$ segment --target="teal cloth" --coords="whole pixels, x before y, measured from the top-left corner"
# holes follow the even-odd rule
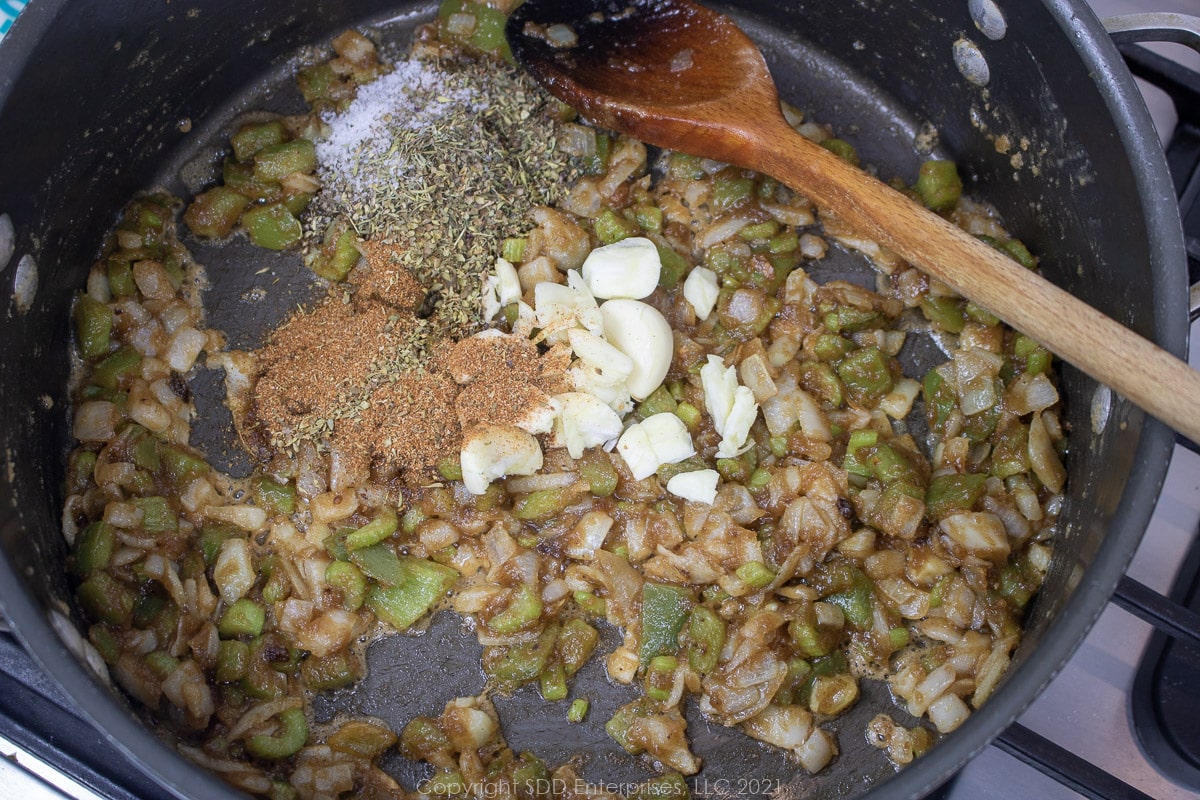
[[[6,34],[17,16],[27,5],[27,0],[0,0],[0,39]]]

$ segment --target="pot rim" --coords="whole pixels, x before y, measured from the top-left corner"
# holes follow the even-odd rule
[[[1037,654],[1008,675],[993,697],[955,732],[919,759],[920,768],[905,768],[865,794],[873,800],[920,798],[942,785],[1019,717],[1068,661],[1099,617],[1137,549],[1159,496],[1174,445],[1173,431],[1146,415],[1130,478],[1110,526],[1117,534],[1107,537],[1088,570],[1042,638]],[[1140,208],[1147,225],[1155,289],[1153,341],[1179,357],[1187,353],[1187,310],[1178,298],[1186,297],[1186,255],[1179,215],[1166,160],[1144,101],[1112,40],[1084,0],[1042,0],[1089,69],[1118,128],[1139,192]],[[177,797],[233,798],[246,796],[210,772],[180,755],[116,698],[64,643],[45,613],[27,592],[0,592],[0,610],[33,660],[60,686],[99,731],[145,773]],[[40,0],[24,9],[0,48],[0,76],[15,75],[70,0]],[[7,559],[0,557],[0,586],[15,587],[23,583]],[[0,528],[20,527],[18,516],[6,508]],[[13,82],[0,77],[0,108],[4,105]]]

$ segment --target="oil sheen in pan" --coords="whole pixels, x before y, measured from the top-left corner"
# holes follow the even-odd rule
[[[685,711],[694,752],[704,760],[704,769],[692,781],[699,796],[837,796],[860,790],[895,771],[882,752],[865,741],[866,723],[878,713],[887,713],[906,727],[919,724],[894,703],[882,682],[863,681],[860,702],[828,727],[837,732],[842,764],[853,763],[853,770],[831,767],[811,777],[778,750],[759,743],[733,729],[709,724],[689,703]],[[815,121],[833,125],[885,179],[896,175],[912,179],[936,139],[925,122],[912,117],[894,100],[823,53],[744,18],[740,23],[763,48],[783,97]],[[453,612],[440,612],[424,634],[389,636],[370,645],[368,677],[355,686],[322,695],[313,706],[319,721],[341,713],[381,717],[398,730],[416,715],[437,716],[451,698],[479,694],[484,688],[480,645]],[[614,711],[637,697],[637,689],[608,681],[602,658],[596,657],[575,676],[569,699],[547,704],[531,685],[508,697],[494,697],[507,741],[516,752],[531,751],[552,765],[572,760],[583,778],[625,793],[650,776],[644,761],[626,754],[603,730]],[[321,295],[296,252],[268,253],[235,236],[231,241],[214,244],[185,240],[198,262],[206,267],[212,287],[204,296],[208,325],[227,334],[231,349],[254,347],[292,309]],[[159,185],[185,198],[216,178],[226,137],[246,116],[262,110],[287,114],[304,110],[294,83],[295,61],[284,64],[228,104],[224,112],[202,121],[190,139],[196,146],[164,165]],[[223,374],[201,369],[191,381],[198,413],[191,440],[219,468],[241,477],[253,467],[237,444],[224,396]],[[876,275],[862,256],[835,248],[809,272],[819,282],[842,278],[874,289]],[[908,374],[919,375],[945,358],[928,336],[911,336],[900,358]],[[415,786],[428,770],[393,753],[384,759],[384,766],[406,785]],[[384,41],[403,45],[411,35],[413,19],[379,22]],[[592,705],[584,723],[567,724],[565,710],[571,699],[585,696]],[[599,652],[610,652],[621,640],[615,629],[605,629]]]

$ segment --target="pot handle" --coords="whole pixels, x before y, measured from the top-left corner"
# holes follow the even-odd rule
[[[1200,52],[1200,17],[1178,13],[1162,12],[1160,13],[1140,13],[1107,17],[1101,21],[1111,38],[1118,44],[1152,41],[1182,44]]]
[[[1105,18],[1101,23],[1115,43],[1165,42],[1182,44],[1200,53],[1200,17],[1170,12],[1154,12],[1122,15]],[[1200,318],[1200,281],[1190,287],[1189,296],[1189,315],[1192,322]]]

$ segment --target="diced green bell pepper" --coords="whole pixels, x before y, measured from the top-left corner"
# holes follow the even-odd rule
[[[679,634],[691,611],[694,601],[690,591],[682,587],[648,581],[643,584],[641,618],[641,641],[639,651],[639,661],[645,666],[656,656],[675,652],[679,645]]]
[[[378,617],[399,630],[405,630],[427,613],[455,584],[459,573],[452,568],[426,560],[406,556],[401,562],[406,578],[402,585],[382,586],[377,584],[369,589],[366,604]]]
[[[74,310],[74,318],[77,340],[81,356],[85,359],[90,360],[103,356],[109,351],[111,344],[111,333],[113,325],[113,315],[107,305],[98,301],[86,294],[81,294],[76,302]]]
[[[931,480],[926,493],[926,516],[931,521],[937,521],[955,511],[969,511],[985,492],[987,475],[974,473],[962,474],[954,474],[938,475]]]
[[[706,674],[713,671],[716,667],[727,636],[727,624],[711,609],[703,605],[697,605],[692,611],[688,625],[688,657],[690,666],[699,673]]]

